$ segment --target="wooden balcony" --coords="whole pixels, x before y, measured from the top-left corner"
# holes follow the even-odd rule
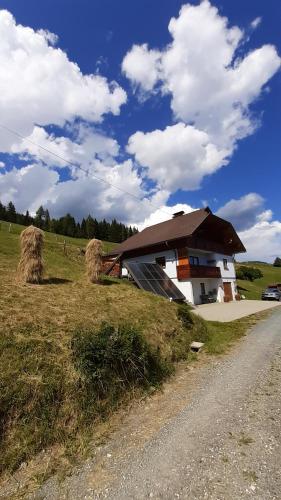
[[[221,272],[219,267],[212,266],[194,265],[177,265],[177,279],[180,281],[189,279],[194,278],[221,278]]]

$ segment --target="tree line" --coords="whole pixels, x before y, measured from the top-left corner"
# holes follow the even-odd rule
[[[0,202],[0,220],[23,225],[28,226],[32,224],[40,229],[62,235],[80,238],[92,239],[92,238],[119,243],[138,232],[137,227],[127,226],[114,219],[110,222],[105,220],[99,221],[90,215],[86,218],[83,218],[81,222],[77,222],[73,216],[68,213],[64,216],[57,219],[50,217],[49,211],[42,206],[39,207],[34,217],[30,215],[29,210],[24,214],[18,213],[13,203],[10,201],[6,207]]]

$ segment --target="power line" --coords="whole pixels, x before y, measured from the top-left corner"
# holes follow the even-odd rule
[[[24,140],[48,153],[61,160],[72,167],[77,168],[89,175],[89,172],[80,165],[76,165],[70,161],[58,154],[24,136],[18,132],[0,123],[0,127],[5,130],[19,138]],[[91,176],[103,183],[107,184],[115,189],[128,195],[142,203],[143,199],[115,185],[109,181],[91,172]],[[172,214],[158,207],[147,197],[147,201],[154,207],[167,215],[171,216]]]

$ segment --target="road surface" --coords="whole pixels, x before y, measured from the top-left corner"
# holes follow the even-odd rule
[[[194,313],[199,315],[205,319],[211,321],[228,322],[266,310],[272,308],[277,307],[281,307],[281,303],[274,301],[250,300],[243,300],[241,301],[234,301],[227,303],[216,303],[200,305],[196,307],[193,311]]]

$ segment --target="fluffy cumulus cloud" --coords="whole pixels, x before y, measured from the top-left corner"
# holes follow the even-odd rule
[[[233,199],[228,202],[216,212],[218,216],[228,220],[232,223],[236,230],[241,231],[248,229],[254,225],[257,222],[265,218],[266,220],[271,216],[271,212],[263,211],[264,201],[263,197],[256,193],[250,193],[245,195],[238,199]]]
[[[42,165],[34,164],[30,164],[20,169],[14,168],[10,171],[4,174],[0,174],[0,184],[1,202],[6,204],[10,201],[14,202],[18,211],[21,212],[28,210],[33,214],[41,204],[46,205],[51,196],[53,189],[59,181],[59,176],[57,172],[48,169]]]
[[[11,152],[14,154],[19,154],[21,159],[31,157],[40,161],[49,166],[63,167],[67,167],[67,162],[71,162],[71,169],[74,174],[80,165],[84,170],[88,167],[92,165],[93,161],[97,159],[109,164],[114,163],[114,158],[119,154],[119,146],[116,140],[83,125],[74,128],[74,134],[75,138],[70,139],[69,137],[61,136],[57,136],[53,134],[48,134],[44,128],[35,126],[31,134],[24,139],[20,139],[12,145]]]
[[[126,102],[126,92],[115,82],[108,82],[102,75],[90,74],[84,75],[78,65],[69,60],[67,54],[60,49],[52,46],[57,40],[55,35],[43,30],[36,31],[30,28],[17,24],[12,14],[3,9],[0,13],[0,64],[1,68],[0,77],[0,110],[1,118],[5,117],[5,124],[26,136],[32,134],[34,124],[45,126],[51,124],[63,126],[67,121],[71,121],[78,117],[93,122],[101,122],[105,113],[119,114],[121,105]],[[0,141],[0,150],[9,152],[15,139],[10,133],[2,131]]]
[[[168,127],[164,130],[155,130],[149,133],[138,132],[130,137],[127,149],[129,153],[133,154],[138,162],[143,166],[148,168],[148,176],[157,182],[161,187],[174,191],[179,188],[189,190],[198,188],[203,177],[208,174],[212,174],[226,162],[226,158],[228,153],[226,149],[218,148],[215,144],[211,143],[207,133],[192,126],[179,123]]]
[[[33,163],[21,168],[15,168],[4,174],[0,174],[0,199],[5,205],[10,201],[14,202],[18,211],[23,212],[28,210],[33,214],[41,204],[48,209],[53,216],[58,217],[68,212],[80,219],[90,213],[99,219],[108,218],[116,218],[130,224],[139,224],[153,212],[156,208],[161,206],[167,202],[170,193],[163,191],[148,192],[131,160],[108,165],[97,159],[88,164],[86,172],[77,169],[74,175],[61,183],[59,174],[56,170],[41,163]]]
[[[276,256],[281,256],[281,221],[274,220],[272,211],[268,209],[264,209],[265,200],[257,193],[250,193],[238,199],[232,199],[217,211],[217,215],[230,221],[234,226],[247,250],[246,254],[238,256],[238,260],[259,260],[268,262],[272,262]]]
[[[152,91],[159,78],[159,73],[161,70],[161,52],[154,50],[149,50],[147,43],[142,45],[134,45],[124,58],[122,64],[122,70],[127,77],[131,80],[136,87],[140,86],[145,92]]]
[[[117,83],[108,81],[99,74],[83,75],[77,64],[70,61],[66,53],[56,47],[58,40],[56,35],[46,30],[35,30],[17,24],[11,13],[1,10],[0,15],[0,62],[1,66],[0,79],[0,112],[5,125],[19,132],[20,137],[2,129],[0,137],[0,152],[14,154],[15,164],[14,168],[6,170],[1,161],[0,186],[0,197],[2,202],[7,203],[12,200],[19,211],[29,210],[33,213],[41,203],[50,209],[53,215],[58,216],[68,211],[79,217],[92,213],[97,217],[117,217],[123,220],[128,220],[132,213],[137,211],[138,197],[144,199],[138,212],[144,217],[150,213],[151,209],[142,177],[138,173],[131,160],[118,162],[119,146],[116,140],[93,128],[92,123],[100,123],[106,113],[119,114],[121,105],[126,102],[126,93]],[[152,197],[158,205],[165,202],[168,194],[155,192]],[[61,177],[60,169],[69,166],[69,174],[67,179]],[[56,133],[50,133],[50,125],[56,125]],[[134,196],[124,194],[124,188]]]
[[[170,219],[173,215],[175,213],[183,211],[187,214],[197,209],[187,204],[176,204],[172,206],[162,205],[157,210],[153,211],[149,216],[145,218],[141,224],[139,223],[133,224],[138,226],[139,230],[143,230],[143,229],[152,225],[160,223]]]
[[[115,82],[109,82],[99,74],[84,75],[79,68],[58,46],[58,37],[46,30],[37,30],[19,25],[9,11],[1,10],[0,15],[0,89],[0,112],[5,125],[19,133],[19,136],[2,129],[0,136],[0,152],[10,154],[9,168],[5,170],[4,163],[0,162],[0,198],[3,203],[14,202],[18,211],[28,210],[33,214],[41,203],[55,216],[60,216],[68,211],[80,218],[90,213],[99,218],[117,218],[125,222],[140,222],[158,207],[166,203],[170,192],[158,189],[148,190],[145,180],[131,160],[121,155],[117,141],[97,128],[106,113],[118,114],[127,97],[125,91]],[[64,173],[68,166],[68,175]]]
[[[243,242],[247,250],[247,254],[239,256],[239,260],[258,260],[272,263],[277,256],[281,256],[281,221],[277,220],[273,220],[270,216],[270,220],[260,220],[250,228],[239,233],[239,235]]]
[[[226,18],[221,16],[217,8],[212,6],[208,0],[204,0],[197,6],[187,4],[182,7],[178,17],[171,19],[168,28],[173,41],[161,51],[150,49],[146,44],[133,47],[124,58],[122,67],[124,74],[144,91],[153,93],[157,90],[171,96],[171,106],[175,120],[186,123],[204,134],[203,146],[198,148],[198,164],[202,158],[202,150],[208,145],[213,151],[212,156],[217,158],[216,165],[212,165],[212,172],[225,164],[236,147],[237,141],[252,133],[257,126],[257,122],[251,114],[250,106],[260,95],[264,87],[280,66],[280,59],[273,45],[265,45],[246,54],[242,57],[238,53],[245,42],[244,32],[237,27],[230,27]],[[189,186],[189,177],[193,185],[194,170],[198,168],[191,153],[183,164],[181,155],[173,163],[173,168],[182,169],[182,175],[177,187],[181,187],[183,183]],[[166,146],[164,141],[150,159],[146,156],[143,160],[136,156],[142,164],[152,169],[155,178],[157,172],[155,165],[155,155],[159,155],[159,163]],[[133,135],[133,142],[138,138],[138,150],[142,147],[141,140],[146,149],[149,134]],[[209,160],[198,175],[199,179],[209,173]],[[158,167],[158,177],[162,181],[164,167]],[[160,134],[154,130],[151,134],[151,142]],[[166,176],[170,175],[171,164],[166,170]],[[222,162],[222,153],[226,154]],[[165,129],[163,136],[168,135]]]

